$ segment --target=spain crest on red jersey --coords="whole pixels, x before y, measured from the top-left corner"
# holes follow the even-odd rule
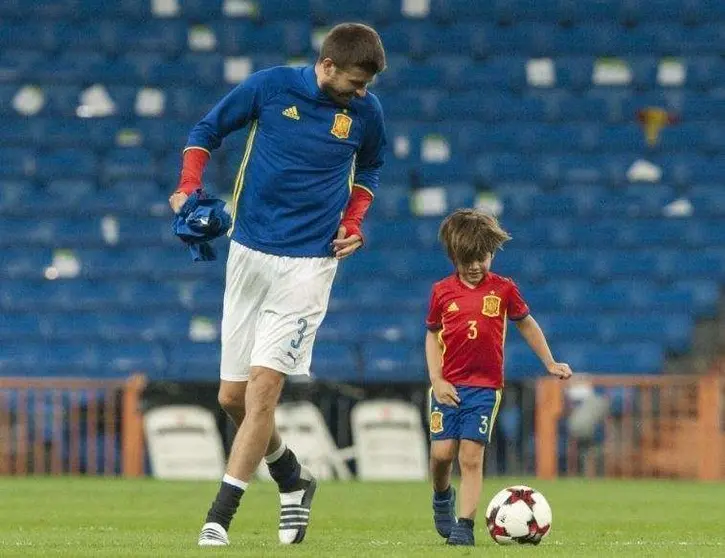
[[[489,317],[496,317],[500,315],[501,298],[492,294],[484,297],[483,300],[482,314]]]

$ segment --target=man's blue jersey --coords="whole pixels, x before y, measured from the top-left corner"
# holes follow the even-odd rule
[[[199,147],[210,152],[219,147],[225,136],[250,124],[249,136],[234,186],[232,239],[258,251],[281,256],[306,257],[332,256],[331,242],[335,236],[353,185],[359,185],[374,194],[378,186],[386,141],[382,108],[376,96],[369,93],[364,98],[354,98],[347,107],[338,106],[318,86],[313,66],[303,68],[277,67],[255,73],[224,97],[191,131],[186,148]]]

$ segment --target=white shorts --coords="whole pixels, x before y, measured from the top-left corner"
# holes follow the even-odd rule
[[[251,366],[263,366],[288,375],[309,375],[312,351],[316,333],[326,313],[331,289],[337,267],[336,258],[311,258],[276,256],[255,251],[232,240],[227,263],[221,338],[221,380],[247,382]]]

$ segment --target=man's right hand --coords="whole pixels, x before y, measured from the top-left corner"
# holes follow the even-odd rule
[[[169,199],[169,204],[174,213],[178,214],[188,198],[187,194],[183,192],[177,191],[172,194]]]
[[[450,383],[442,379],[438,379],[432,385],[434,397],[439,403],[455,407],[458,407],[460,400],[456,388]]]

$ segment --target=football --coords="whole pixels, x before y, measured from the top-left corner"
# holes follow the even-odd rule
[[[486,511],[486,519],[489,532],[494,541],[499,544],[527,544],[538,545],[550,532],[552,520],[552,511],[547,501],[541,493],[528,486],[519,485],[506,488],[497,493],[490,502]]]

